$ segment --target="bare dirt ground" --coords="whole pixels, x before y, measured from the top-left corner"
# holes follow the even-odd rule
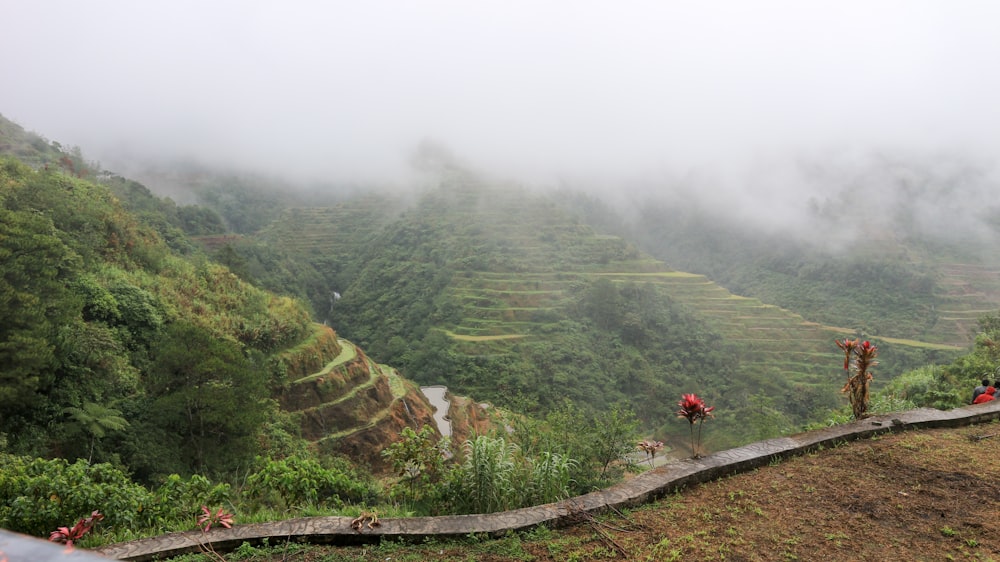
[[[520,560],[547,561],[598,560],[700,561],[705,560],[754,561],[791,560],[872,561],[1000,560],[1000,423],[952,429],[910,431],[859,441],[785,460],[750,472],[683,490],[656,503],[619,513],[580,517],[574,526],[555,530],[541,529],[496,539],[475,538],[414,544],[394,543],[362,547],[307,547],[294,545],[227,556],[228,560],[311,562],[348,560],[383,561],[487,561]]]

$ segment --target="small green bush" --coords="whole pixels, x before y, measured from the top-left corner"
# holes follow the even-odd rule
[[[162,521],[182,521],[188,518],[193,522],[199,512],[202,505],[216,507],[231,504],[231,491],[229,483],[214,484],[207,478],[197,474],[185,479],[176,474],[171,474],[152,494],[155,502],[153,509],[156,518]]]
[[[0,454],[0,527],[37,536],[46,536],[60,526],[71,526],[78,520],[98,510],[106,516],[101,526],[114,527],[140,527],[148,525],[150,514],[143,509],[152,503],[152,496],[144,487],[133,482],[122,470],[107,463],[93,464],[81,459],[71,464],[63,458],[53,460]]]
[[[367,486],[339,468],[325,468],[315,460],[293,456],[280,460],[267,459],[260,470],[248,477],[245,493],[251,499],[275,508],[278,502],[283,503],[286,509],[299,508],[307,505],[339,507],[346,502],[362,502],[372,493]]]

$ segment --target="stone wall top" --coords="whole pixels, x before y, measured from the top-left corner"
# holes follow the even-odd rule
[[[322,544],[357,544],[377,542],[384,538],[414,540],[430,537],[461,536],[472,534],[500,535],[512,530],[522,530],[543,524],[554,528],[577,521],[579,514],[633,506],[655,500],[684,487],[764,466],[776,460],[843,442],[867,438],[887,432],[926,428],[957,427],[1000,419],[1000,401],[945,411],[924,408],[867,418],[863,420],[750,444],[694,459],[678,460],[643,473],[629,480],[602,490],[550,504],[491,514],[380,519],[380,526],[352,529],[350,517],[314,517],[214,529],[206,534],[198,530],[110,545],[96,551],[109,558],[140,562],[198,551],[208,543],[218,552],[225,552],[236,548],[244,542],[255,544],[285,540],[305,541]]]

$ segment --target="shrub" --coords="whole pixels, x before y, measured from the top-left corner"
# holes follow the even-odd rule
[[[445,453],[443,447],[447,447],[447,439],[438,439],[432,425],[425,425],[418,433],[409,427],[404,428],[400,434],[401,439],[385,448],[380,454],[392,463],[393,470],[402,480],[408,490],[407,496],[412,500],[418,500],[422,496],[433,496],[444,471],[444,459]]]
[[[156,517],[163,521],[181,521],[189,518],[200,509],[203,504],[215,505],[231,503],[231,491],[229,483],[214,484],[207,478],[197,474],[185,479],[176,474],[171,474],[153,493],[155,504],[154,512]]]
[[[927,365],[900,375],[888,383],[882,393],[888,395],[894,395],[913,403],[915,407],[927,407],[946,410],[965,405],[970,401],[968,390],[956,388],[955,382],[948,378],[944,367],[933,365]]]
[[[543,452],[531,462],[531,475],[529,484],[527,489],[529,494],[525,505],[535,505],[553,502],[567,498],[571,495],[572,479],[572,474],[575,468],[579,463],[575,460],[552,452]]]
[[[133,482],[122,470],[106,463],[92,465],[81,459],[71,464],[64,459],[49,460],[0,454],[0,527],[41,537],[48,536],[52,530],[99,510],[105,515],[105,526],[142,527],[148,523],[149,514],[144,512],[144,506],[151,505],[151,494],[142,486]]]
[[[104,519],[104,516],[96,509],[89,517],[80,519],[73,527],[60,527],[50,533],[49,540],[53,542],[61,543],[70,546],[81,539],[93,529],[94,525]]]
[[[267,459],[260,470],[248,477],[245,492],[250,498],[272,506],[279,502],[287,509],[299,508],[308,505],[320,506],[325,505],[336,507],[342,506],[346,502],[360,502],[372,493],[367,486],[339,468],[325,468],[315,460],[293,456],[280,460]]]

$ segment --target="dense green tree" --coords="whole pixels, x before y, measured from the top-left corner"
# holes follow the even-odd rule
[[[247,357],[236,342],[219,338],[202,328],[183,322],[176,322],[168,326],[165,336],[156,346],[149,374],[145,381],[149,399],[148,415],[144,420],[144,427],[154,426],[159,430],[153,438],[167,439],[160,446],[180,460],[187,473],[223,474],[252,459],[255,452],[254,440],[273,405],[267,398],[266,375],[261,366]]]
[[[58,364],[54,343],[58,330],[80,313],[81,303],[66,287],[66,282],[79,266],[79,258],[55,235],[53,223],[44,214],[26,211],[11,211],[0,207],[0,318],[4,318],[0,325],[0,428],[5,428],[12,417],[26,414],[37,405],[54,382],[54,371]],[[4,181],[0,173],[0,184]]]
[[[580,307],[584,314],[592,318],[598,327],[603,330],[620,330],[623,320],[624,300],[618,290],[610,280],[604,279],[599,279],[590,285],[580,298]]]

